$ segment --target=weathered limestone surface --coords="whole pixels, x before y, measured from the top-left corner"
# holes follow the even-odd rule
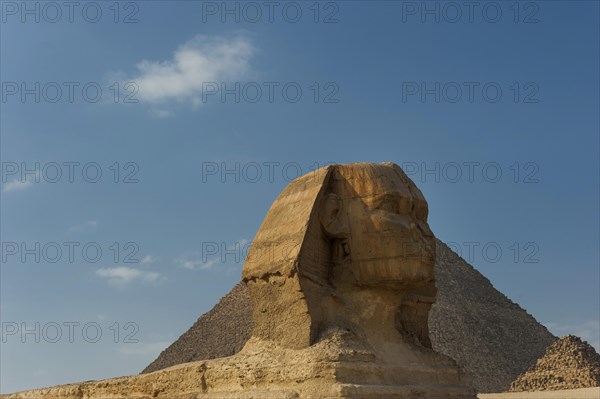
[[[436,244],[436,263],[435,267],[437,292],[436,300],[429,315],[429,333],[434,350],[452,357],[472,375],[473,383],[478,392],[503,392],[508,390],[512,382],[543,356],[547,347],[557,339],[528,313],[493,287],[490,281],[455,253],[445,244],[438,240]],[[185,362],[228,356],[239,351],[250,337],[252,333],[251,315],[252,307],[247,288],[244,283],[240,283],[212,310],[198,319],[196,323],[143,371],[151,372]]]
[[[56,387],[17,394],[8,397],[65,398],[231,398],[445,398],[475,399],[474,391],[466,374],[452,359],[433,350],[429,339],[428,314],[436,296],[435,277],[435,239],[427,223],[427,204],[421,192],[397,165],[360,163],[330,166],[296,179],[276,199],[257,233],[243,269],[242,278],[247,285],[252,304],[253,334],[241,351],[229,357],[185,364],[149,374]]]
[[[538,360],[531,368],[517,378],[511,385],[510,391],[514,392],[527,391],[560,390],[596,387],[600,387],[600,356],[591,345],[575,336],[569,335],[555,342],[547,348],[545,355]]]

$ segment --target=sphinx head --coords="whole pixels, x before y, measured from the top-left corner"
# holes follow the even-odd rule
[[[313,344],[322,330],[349,321],[338,315],[344,312],[343,305],[353,302],[353,298],[385,298],[390,307],[400,307],[400,298],[413,292],[435,295],[434,280],[435,239],[427,223],[428,208],[422,193],[396,164],[357,163],[330,166],[301,177],[290,183],[273,204],[256,236],[243,269],[243,278],[248,285],[253,303],[254,335],[259,338],[276,341],[285,346],[300,348]],[[353,326],[361,325],[361,313],[354,310]],[[332,297],[340,298],[334,305],[331,301]],[[366,291],[372,296],[359,296]]]
[[[378,287],[402,290],[429,283],[434,277],[435,239],[427,223],[428,209],[427,203],[421,192],[396,164],[384,164],[359,163],[359,164],[338,165],[332,168],[326,190],[326,194],[318,209],[320,221],[327,236],[332,237],[335,245],[342,245],[342,249],[338,254],[334,254],[334,261],[328,266],[334,268],[331,282],[335,285],[338,278],[350,284],[354,283],[360,287]]]

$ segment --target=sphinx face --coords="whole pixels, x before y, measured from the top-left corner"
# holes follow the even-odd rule
[[[350,270],[358,284],[362,286],[383,286],[400,289],[423,285],[434,280],[435,239],[427,223],[428,208],[424,197],[414,184],[399,168],[385,164],[372,164],[367,168],[356,168],[351,165],[343,165],[339,171],[346,185],[345,201],[350,238],[349,242],[351,257]]]
[[[248,285],[253,307],[253,336],[262,340],[276,341],[282,346],[296,349],[308,347],[330,326],[349,326],[364,332],[370,326],[388,331],[382,341],[394,342],[398,337],[397,319],[401,324],[401,328],[427,340],[427,319],[430,303],[425,299],[435,297],[434,273],[435,239],[427,224],[427,204],[422,194],[398,166],[391,164],[358,163],[326,167],[318,173],[305,175],[291,182],[273,203],[254,240],[242,272],[243,279]],[[396,317],[399,305],[406,315]]]

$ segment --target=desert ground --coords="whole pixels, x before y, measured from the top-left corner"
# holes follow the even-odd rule
[[[484,394],[479,394],[478,399],[600,399],[600,387],[594,388],[587,388],[568,390],[547,391],[527,392],[496,393]],[[3,394],[0,394],[0,398],[23,397],[32,397],[30,396],[15,396]]]
[[[596,387],[594,388],[586,388],[569,390],[547,391],[525,392],[498,393],[484,394],[479,394],[478,399],[600,399],[600,387]]]

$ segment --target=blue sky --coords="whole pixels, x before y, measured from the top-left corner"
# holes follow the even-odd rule
[[[1,392],[139,372],[239,280],[245,246],[251,241],[273,200],[293,177],[329,163],[392,161],[404,167],[429,200],[431,228],[440,239],[451,244],[498,288],[558,335],[575,333],[599,347],[599,81],[599,7],[596,1],[476,2],[472,9],[458,3],[395,1],[283,2],[271,9],[261,3],[235,3],[184,1],[84,2],[71,11],[59,2],[52,5],[3,1],[0,50],[1,82],[1,309],[2,333],[0,385]]]

